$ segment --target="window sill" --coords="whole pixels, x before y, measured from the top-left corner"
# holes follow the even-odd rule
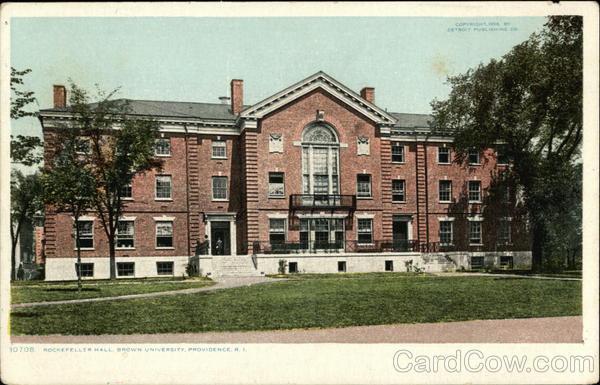
[[[469,166],[481,166],[481,163],[468,163]]]
[[[166,158],[171,157],[171,154],[156,154],[153,156],[161,158]]]
[[[469,204],[480,204],[483,202],[479,200],[477,201],[468,201]]]
[[[483,243],[470,243],[469,246],[483,246]]]
[[[93,251],[96,249],[94,248],[81,248],[78,250],[83,251]],[[75,246],[74,251],[77,251],[77,249]]]
[[[134,199],[132,198],[123,198],[122,196],[121,201],[126,201],[131,202],[129,201],[134,201]]]
[[[407,202],[405,201],[392,201],[392,203],[397,204],[404,204]]]
[[[452,203],[452,201],[439,201],[440,204],[448,204]]]
[[[155,201],[163,201],[167,202],[172,201],[174,200],[171,198],[155,198]]]
[[[439,162],[436,164],[441,165],[451,165],[451,162]]]
[[[368,197],[361,197],[357,196],[356,199],[363,200],[373,200],[374,198],[372,196]]]
[[[442,247],[452,247],[455,245],[452,243],[440,243],[439,246]]]
[[[393,161],[390,163],[395,164],[406,164],[406,163],[404,160],[403,162],[397,161]]]
[[[229,158],[225,157],[211,157],[211,160],[226,160]]]
[[[268,199],[284,199],[287,197],[283,196],[268,196]]]
[[[172,247],[155,247],[156,250],[173,250],[176,248]]]
[[[215,202],[229,202],[229,200],[227,199],[214,199],[213,197],[212,201]]]

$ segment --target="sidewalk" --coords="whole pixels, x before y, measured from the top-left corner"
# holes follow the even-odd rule
[[[83,299],[44,302],[28,303],[12,304],[11,309],[27,308],[31,307],[50,306],[69,304],[96,302],[141,298],[169,296],[191,294],[207,291],[219,290],[267,283],[286,280],[287,278],[250,277],[249,277],[222,277],[217,280],[215,285],[197,288],[177,290],[161,292],[137,294],[129,295]]]
[[[234,332],[223,332],[160,334],[63,336],[58,335],[44,336],[11,336],[11,343],[123,343],[273,343],[578,343],[582,342],[582,328],[583,324],[581,315],[571,317],[560,317],[517,319],[485,320],[439,323],[365,326],[331,329]]]

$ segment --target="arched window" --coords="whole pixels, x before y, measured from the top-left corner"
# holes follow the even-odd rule
[[[302,155],[303,193],[313,195],[335,195],[339,194],[339,143],[335,130],[329,126],[324,124],[314,124],[306,127],[303,132],[302,151]]]

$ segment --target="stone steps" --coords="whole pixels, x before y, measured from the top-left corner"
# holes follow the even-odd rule
[[[211,276],[218,277],[235,277],[258,276],[263,275],[255,268],[250,256],[215,256],[212,260],[213,271]]]

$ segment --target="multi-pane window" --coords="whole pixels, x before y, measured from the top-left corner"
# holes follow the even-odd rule
[[[156,263],[157,269],[157,275],[173,275],[174,271],[174,262],[170,261],[165,261],[167,262],[158,262]]]
[[[117,265],[117,275],[120,276],[134,276],[135,274],[135,263],[133,262],[118,262]]]
[[[513,257],[511,256],[501,256],[500,259],[500,266],[502,267],[509,268],[513,268]]]
[[[156,248],[169,248],[173,247],[173,221],[156,221]]]
[[[481,182],[479,181],[469,181],[468,184],[468,198],[469,202],[480,202],[481,200]]]
[[[302,156],[303,194],[315,194],[320,195],[339,194],[338,160],[339,154],[339,149],[336,136],[333,131],[328,127],[319,125],[306,128],[303,137],[303,141]]]
[[[117,225],[116,244],[116,248],[134,248],[135,244],[134,221],[128,220],[120,220]]]
[[[511,225],[510,220],[506,219],[501,219],[498,224],[498,231],[497,240],[499,244],[510,244],[511,242]]]
[[[357,196],[360,197],[366,198],[368,197],[372,197],[371,186],[371,175],[369,174],[358,174],[357,177]]]
[[[450,202],[451,200],[451,194],[452,182],[449,180],[440,180],[439,183],[439,198],[440,202]]]
[[[120,195],[121,199],[127,200],[132,199],[132,185],[131,183],[127,183],[129,184],[123,186],[120,192]]]
[[[269,240],[271,244],[278,244],[285,243],[285,219],[281,219],[269,219]]]
[[[170,139],[168,138],[160,138],[155,140],[155,155],[158,156],[168,156],[171,154],[170,143]]]
[[[392,148],[391,146],[392,154],[392,162],[397,163],[404,163],[405,161],[404,145],[398,142],[392,142]]]
[[[280,172],[269,172],[269,197],[284,197],[285,193],[284,182],[284,173]]]
[[[372,228],[372,219],[364,219],[358,218],[358,244],[369,244],[373,243]]]
[[[83,220],[78,220],[77,224],[79,231],[79,244],[76,243],[76,247],[78,246],[85,249],[93,249],[94,247],[93,225],[93,221]]]
[[[470,150],[468,153],[468,163],[472,165],[476,165],[480,164],[480,152],[477,150]]]
[[[440,222],[439,232],[440,244],[444,245],[448,245],[452,244],[453,240],[453,222],[451,221],[446,220],[444,221],[440,221]]]
[[[484,257],[482,256],[472,256],[471,259],[471,269],[482,269],[484,266]]]
[[[222,159],[226,158],[226,141],[217,140],[213,140],[212,143],[212,158],[215,158]]]
[[[156,175],[156,199],[163,199],[167,200],[172,199],[172,179],[171,175]]]
[[[405,181],[403,180],[392,180],[392,201],[395,202],[405,202]]]
[[[227,200],[227,177],[212,177],[212,200]]]
[[[450,162],[450,149],[447,147],[438,147],[438,163],[441,164],[449,164]]]
[[[469,221],[469,240],[470,244],[478,245],[482,244],[482,222],[478,220],[471,220],[473,221]]]
[[[82,277],[93,277],[94,273],[94,264],[92,263],[83,263],[79,264],[75,263],[76,274],[78,269],[79,269],[80,275]]]
[[[83,138],[78,138],[75,144],[75,150],[77,154],[84,155],[89,155],[91,152],[91,146],[90,139],[86,137],[81,137]]]

